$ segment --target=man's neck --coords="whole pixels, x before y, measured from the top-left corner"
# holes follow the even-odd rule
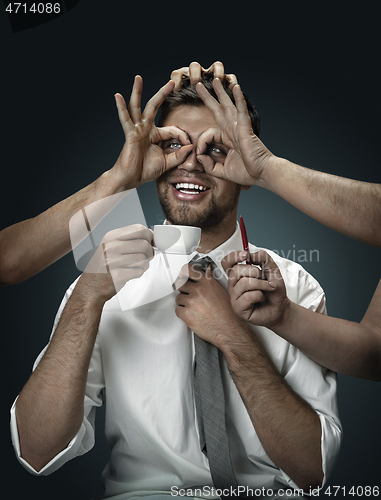
[[[229,224],[225,223],[224,227],[213,228],[210,230],[202,230],[200,243],[197,251],[201,253],[206,254],[210,252],[219,246],[230,238],[234,233],[236,229],[236,220],[232,220]]]

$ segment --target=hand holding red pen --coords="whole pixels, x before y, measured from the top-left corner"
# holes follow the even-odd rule
[[[263,250],[251,254],[251,264],[241,264],[247,254],[241,251],[232,252],[223,259],[221,263],[228,277],[228,291],[234,312],[242,319],[256,325],[272,328],[282,322],[284,317],[288,310],[289,303],[284,282],[278,267],[268,253]]]

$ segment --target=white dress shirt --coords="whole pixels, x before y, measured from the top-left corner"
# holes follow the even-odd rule
[[[105,498],[120,500],[135,496],[171,492],[172,487],[188,489],[213,485],[207,459],[200,450],[193,391],[193,374],[194,352],[193,334],[175,314],[175,296],[161,255],[156,255],[147,271],[141,278],[130,281],[118,294],[105,304],[89,369],[84,403],[85,417],[78,433],[65,450],[60,453],[38,473],[20,456],[17,426],[13,406],[11,412],[12,439],[19,461],[33,474],[48,475],[69,460],[90,450],[94,444],[94,425],[95,411],[107,398],[105,431],[111,450],[111,458],[102,475],[105,488]],[[338,454],[341,440],[341,427],[338,415],[335,374],[317,364],[293,346],[267,328],[250,325],[284,379],[318,414],[321,424],[321,447],[325,480],[331,472]],[[227,408],[227,424],[232,460],[238,485],[254,488],[278,489],[297,486],[285,473],[274,465],[262,447],[239,393],[224,362],[222,372]],[[285,282],[289,299],[303,306],[321,313],[325,313],[325,301],[323,289],[300,265],[269,252],[279,267]],[[222,270],[220,260],[232,251],[243,249],[238,226],[232,237],[208,254]],[[75,282],[66,293],[55,320],[53,332],[75,285]],[[250,244],[251,253],[259,249]],[[42,358],[42,352],[34,365]]]

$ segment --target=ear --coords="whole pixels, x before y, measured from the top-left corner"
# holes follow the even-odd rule
[[[251,185],[241,185],[241,190],[246,191],[250,189],[251,187]]]

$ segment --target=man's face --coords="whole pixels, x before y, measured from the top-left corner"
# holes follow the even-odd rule
[[[202,133],[211,127],[219,128],[210,111],[204,106],[193,106],[181,105],[173,110],[166,119],[164,126],[174,125],[187,133],[193,146],[192,150],[184,162],[177,167],[164,173],[156,182],[159,200],[167,220],[172,224],[198,226],[203,230],[215,232],[227,224],[235,224],[236,218],[236,211],[241,187],[235,183],[214,177],[206,173],[202,165],[197,160],[196,154],[197,142]],[[228,151],[224,144],[211,144],[207,152],[213,160],[223,162]],[[171,153],[182,146],[177,139],[166,140],[162,145],[164,152]]]

